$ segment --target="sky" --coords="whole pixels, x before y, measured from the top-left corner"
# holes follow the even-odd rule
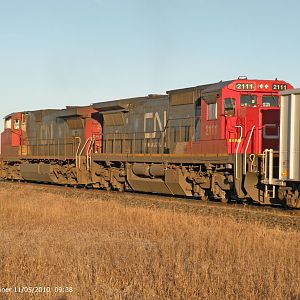
[[[12,112],[49,108],[62,108],[68,105],[81,105],[127,97],[159,93],[163,93],[167,90],[232,79],[244,75],[254,79],[272,79],[276,78],[286,80],[296,87],[300,87],[300,19],[298,15],[300,10],[300,1],[292,0],[281,1],[273,0],[143,0],[0,0],[0,88],[1,118]],[[1,121],[0,130],[4,129]]]

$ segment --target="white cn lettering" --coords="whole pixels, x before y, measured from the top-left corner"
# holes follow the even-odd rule
[[[163,120],[164,128],[163,126],[158,112],[152,113],[154,112],[149,113],[145,113],[144,118],[144,135],[146,139],[148,139],[155,138],[156,136],[157,131],[163,131],[165,126],[166,126],[166,111],[164,111],[164,115]],[[151,132],[147,131],[147,121],[148,119],[152,119],[153,125],[153,132]]]

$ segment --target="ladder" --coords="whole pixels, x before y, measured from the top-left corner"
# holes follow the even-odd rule
[[[269,196],[269,192],[268,187],[270,184],[272,187],[272,197],[270,198],[275,198],[275,182],[276,180],[274,178],[274,167],[273,169],[274,163],[274,150],[272,149],[265,149],[263,152],[263,171],[264,177],[263,182],[265,185],[265,196],[267,197]]]

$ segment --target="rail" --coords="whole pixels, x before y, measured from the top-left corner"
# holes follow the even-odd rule
[[[21,149],[21,155],[26,156],[34,156],[38,157],[45,156],[54,159],[62,159],[71,158],[75,159],[76,168],[80,168],[82,155],[85,155],[88,162],[87,168],[90,168],[93,154],[101,153],[136,154],[160,154],[169,153],[176,151],[176,147],[183,147],[193,141],[209,141],[212,139],[202,139],[200,135],[200,117],[185,117],[183,118],[176,118],[168,119],[165,125],[158,130],[154,130],[130,132],[116,132],[96,133],[86,141],[78,136],[74,137],[54,139],[44,139],[36,138],[26,139]]]
[[[67,138],[51,139],[27,138],[23,140],[24,144],[20,148],[20,155],[27,157],[42,157],[54,159],[67,159],[72,157],[76,159],[76,156],[81,139],[78,137],[71,137]]]
[[[163,131],[151,131],[147,132],[118,133],[94,134],[93,135],[94,140],[91,146],[91,153],[121,153],[128,154],[126,153],[141,154],[155,154],[164,153],[166,145],[165,144],[165,137]]]
[[[197,120],[201,121],[199,117],[185,117],[183,118],[173,118],[169,119],[161,130],[125,132],[110,132],[94,134],[95,142],[93,148],[93,153],[118,153],[149,154],[159,154],[168,153],[174,149],[177,143],[188,143],[188,142],[200,140],[200,125],[198,125]]]

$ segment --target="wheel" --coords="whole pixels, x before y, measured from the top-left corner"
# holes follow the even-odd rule
[[[204,194],[201,195],[200,199],[205,202],[210,200],[211,193],[210,192],[210,191],[205,191]]]
[[[220,201],[223,203],[227,203],[231,201],[231,196],[229,192],[225,192],[224,197],[221,197]]]
[[[206,193],[205,195],[201,197],[201,200],[205,202],[209,200],[209,197]]]
[[[224,197],[226,198],[222,198],[219,200],[223,203],[228,203],[229,201],[228,197]]]

